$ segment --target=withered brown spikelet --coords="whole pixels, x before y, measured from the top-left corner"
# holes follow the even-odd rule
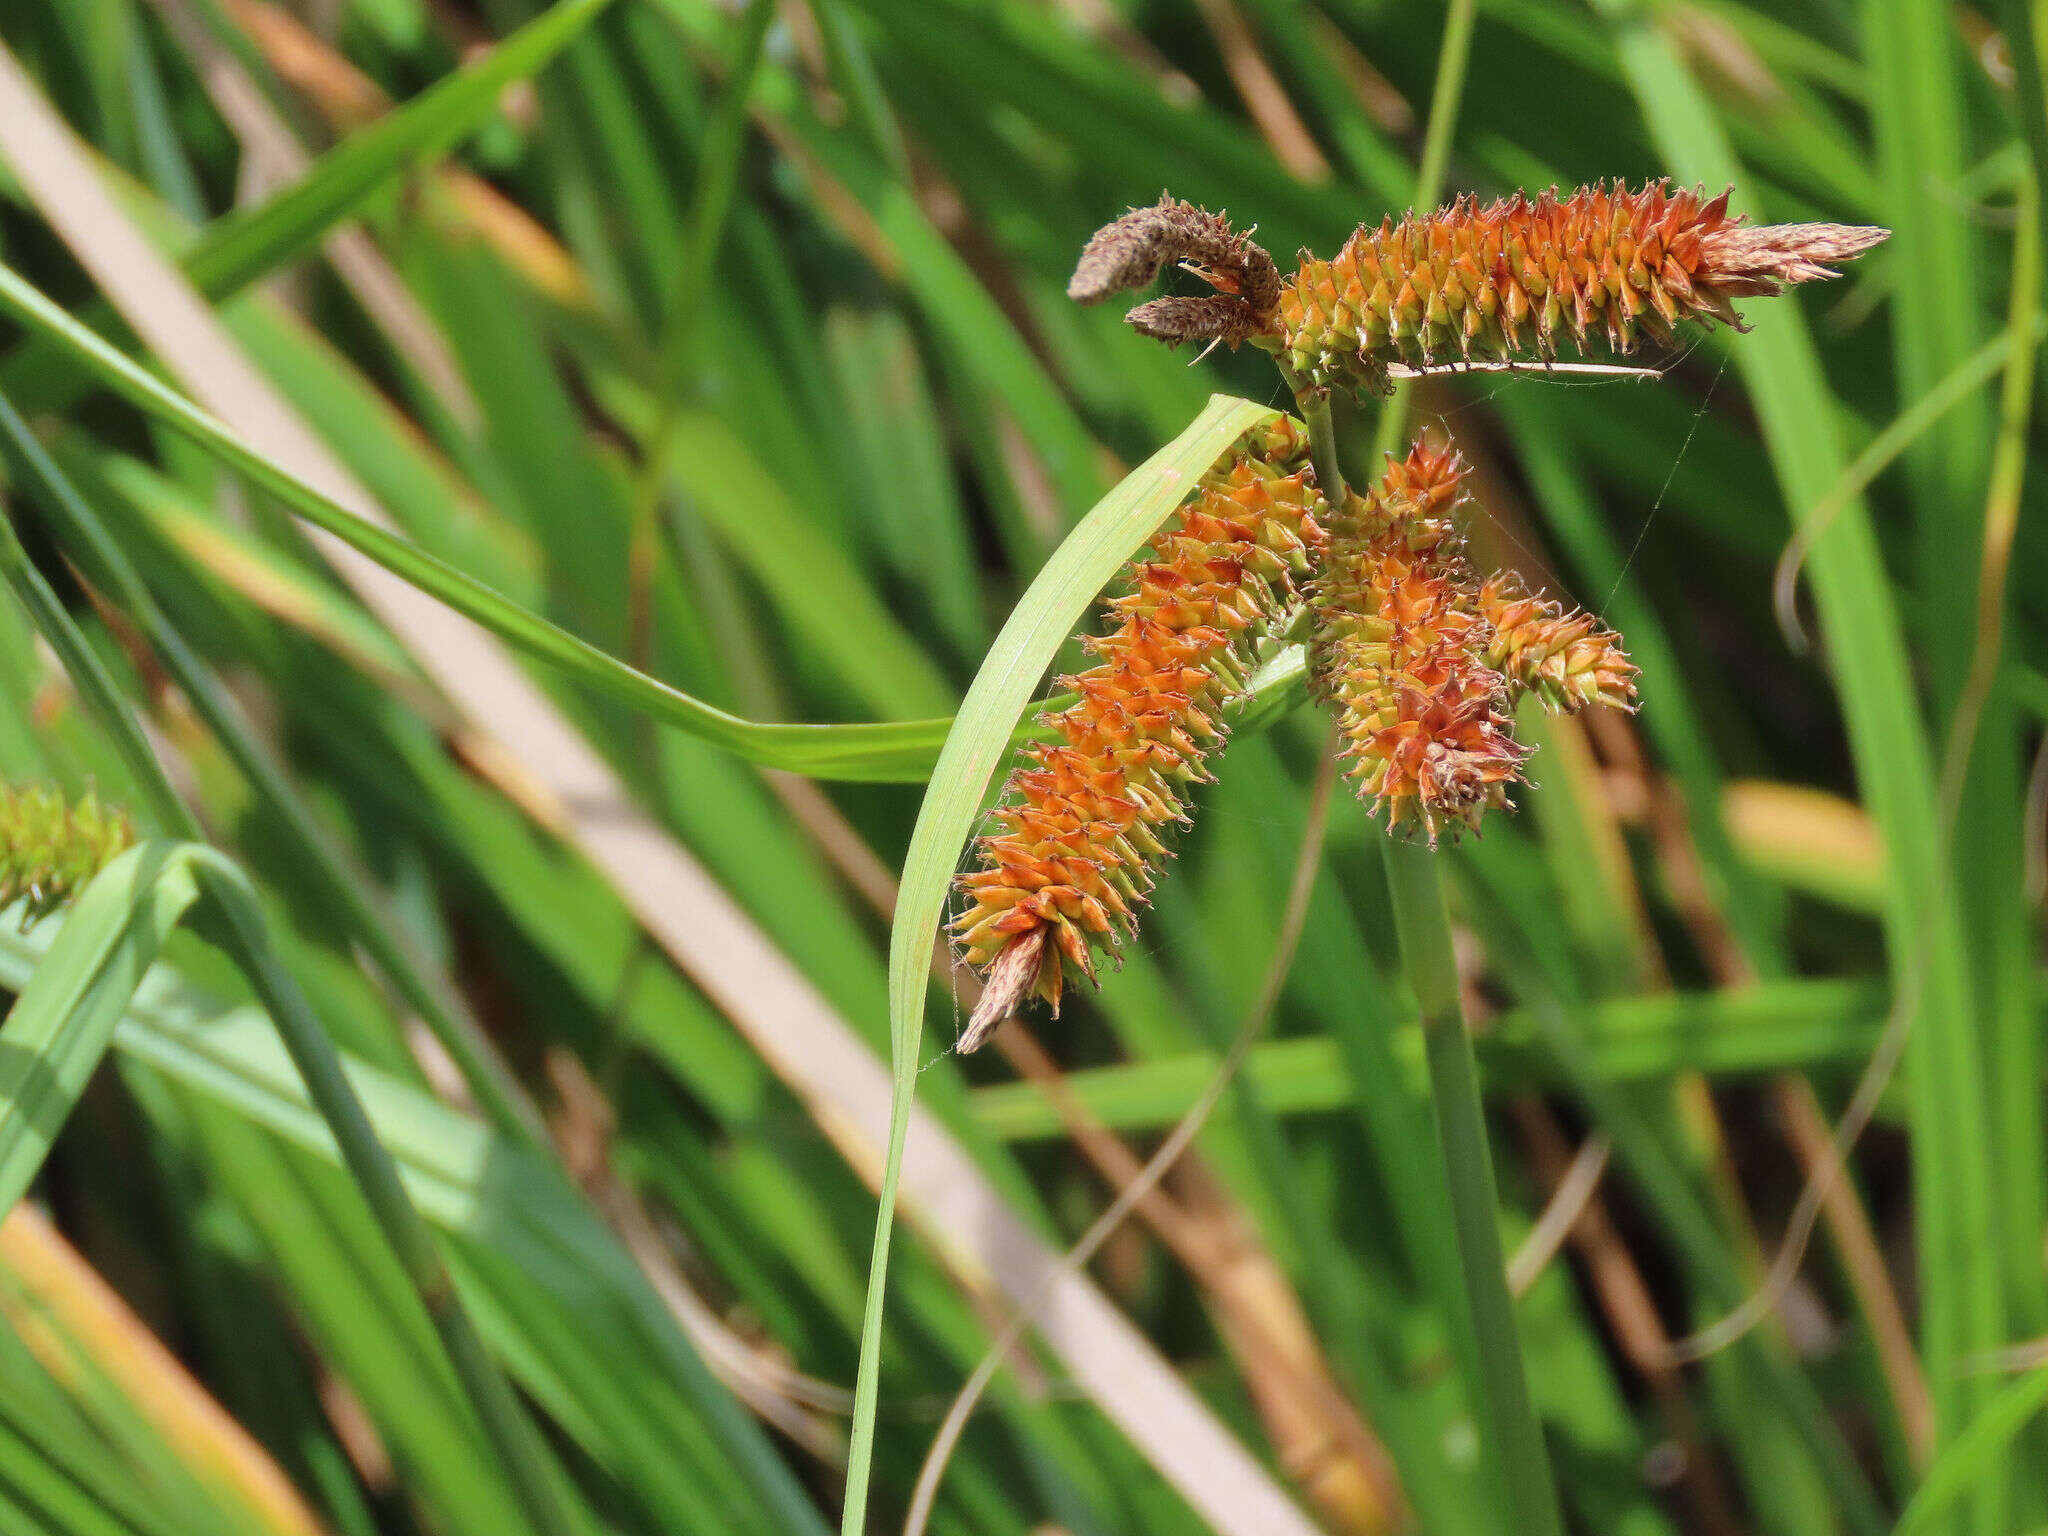
[[[1850,259],[1886,238],[1884,229],[1812,223],[1751,228],[1727,212],[1728,192],[1712,199],[1659,181],[1635,191],[1595,184],[1560,200],[1553,189],[1532,201],[1521,194],[1484,206],[1467,197],[1426,217],[1361,227],[1332,260],[1307,256],[1280,292],[1275,335],[1259,338],[1315,383],[1384,392],[1393,363],[1415,368],[1553,358],[1560,344],[1603,340],[1616,352],[1629,352],[1643,333],[1664,341],[1685,321],[1740,323],[1731,300],[1834,274],[1830,264]]]
[[[134,829],[123,812],[104,807],[90,791],[74,803],[53,789],[0,786],[0,909],[25,898],[24,924],[40,918],[75,896],[103,868],[134,841]]]
[[[1140,333],[1175,345],[1184,340],[1205,339],[1235,343],[1269,330],[1281,290],[1280,272],[1269,253],[1245,235],[1233,230],[1226,218],[1164,194],[1158,204],[1133,210],[1099,230],[1087,243],[1068,288],[1069,297],[1083,304],[1096,304],[1118,293],[1150,286],[1165,264],[1177,262],[1217,290],[1210,296],[1161,298],[1132,308],[1127,317]]]
[[[1304,433],[1286,417],[1255,433],[1213,469],[1127,572],[1128,589],[1109,604],[1111,628],[1088,643],[1098,664],[1061,683],[1079,696],[1069,708],[1043,718],[1062,739],[1028,749],[994,815],[1002,830],[980,838],[979,866],[958,881],[968,906],[951,927],[965,959],[984,973],[984,996],[959,1044],[969,1051],[1025,996],[1034,993],[1058,1008],[1066,965],[1092,979],[1094,947],[1114,955],[1135,927],[1172,824],[1187,822],[1186,791],[1207,777],[1203,760],[1222,740],[1220,706],[1243,688],[1252,643],[1279,616],[1324,540]]]
[[[1633,711],[1637,702],[1635,665],[1628,659],[1619,635],[1604,628],[1594,616],[1530,594],[1515,574],[1505,572],[1489,577],[1479,592],[1478,608],[1493,631],[1485,649],[1485,660],[1507,680],[1511,699],[1528,690],[1553,711],[1571,713],[1593,703]]]
[[[1484,659],[1493,630],[1479,610],[1477,583],[1464,564],[1459,536],[1451,520],[1463,471],[1455,454],[1419,441],[1405,460],[1391,460],[1381,483],[1367,496],[1352,495],[1332,518],[1323,569],[1310,587],[1316,622],[1310,660],[1318,692],[1335,707],[1361,797],[1386,811],[1390,831],[1423,833],[1433,845],[1445,828],[1477,827],[1486,809],[1502,806],[1527,752],[1512,740],[1507,683]]]

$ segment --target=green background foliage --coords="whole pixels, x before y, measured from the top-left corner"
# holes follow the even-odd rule
[[[2036,514],[2042,54],[2026,4],[1263,0],[55,0],[0,15],[0,499],[20,540],[0,550],[0,776],[125,805],[149,840],[66,912],[0,936],[0,1192],[28,1191],[0,1232],[0,1531],[76,1535],[825,1531],[842,1519],[850,1458],[866,1530],[897,1530],[944,1406],[1018,1303],[1111,1198],[1104,1134],[1141,1159],[1198,1097],[1266,980],[1327,734],[1288,649],[1269,658],[1128,963],[1095,994],[966,1062],[945,1053],[962,1011],[927,963],[949,873],[1070,620],[1222,446],[1286,396],[1263,353],[1171,354],[1062,292],[1088,233],[1163,189],[1230,214],[1282,258],[1408,208],[1419,185],[1487,196],[1613,177],[1727,184],[1755,218],[1887,224],[1896,235],[1839,281],[1745,306],[1753,331],[1697,337],[1654,382],[1433,378],[1406,405],[1475,464],[1474,549],[1616,624],[1642,668],[1640,715],[1521,721],[1538,750],[1516,814],[1441,857],[1510,1252],[1568,1225],[1514,1315],[1568,1530],[1627,1532],[2048,1531],[2048,1153],[2042,999],[2048,552]],[[1413,998],[1402,976],[1380,826],[1340,794],[1269,1030],[1157,1205],[1061,1290],[954,1454],[930,1527],[948,1533],[1527,1529],[1497,1491]],[[1874,1114],[1775,1307],[1701,1361],[1672,1349],[1763,1287],[1862,1083]],[[439,1253],[413,1251],[334,1094],[293,1063],[323,1033]],[[891,1054],[916,1099],[887,1288],[864,1293],[888,1140]],[[1338,402],[1338,449],[1368,476],[1381,406]],[[1552,1206],[1607,1149],[1590,1202]]]

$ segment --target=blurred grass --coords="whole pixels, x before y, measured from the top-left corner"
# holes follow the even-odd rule
[[[0,38],[261,369],[399,525],[394,558],[523,640],[575,727],[828,1004],[887,1051],[886,904],[949,716],[1019,596],[1088,508],[1223,392],[1278,403],[1264,359],[1219,352],[1193,368],[1062,297],[1073,254],[1095,225],[1167,188],[1256,225],[1269,249],[1327,248],[1411,195],[1446,13],[1435,5],[849,0],[733,10],[703,2],[71,0],[9,12]],[[1655,387],[1490,379],[1416,395],[1487,470],[1481,547],[1615,620],[1644,668],[1644,714],[1552,733],[1522,814],[1453,857],[1449,874],[1511,1248],[1548,1198],[1530,1113],[1617,1145],[1597,1206],[1518,1313],[1569,1526],[1634,1532],[1872,1529],[2031,1530],[2048,1517],[2036,1378],[2004,1383],[1975,1357],[2045,1330],[2041,933],[2021,838],[2048,645],[2032,431],[2002,483],[2018,521],[2007,559],[1984,564],[1997,400],[1969,393],[1818,535],[1807,567],[1820,653],[1794,657],[1772,623],[1771,567],[1856,453],[2009,325],[2012,236],[2042,93],[1999,74],[1979,14],[1926,3],[1568,5],[1482,0],[1444,186],[1487,193],[1622,174],[1728,181],[1760,216],[1887,222],[1900,234],[1846,281],[1747,309],[1755,334],[1704,342]],[[643,936],[621,891],[573,849],[517,761],[487,752],[292,521],[310,504],[255,454],[228,468],[166,427],[154,371],[8,166],[0,168],[0,261],[137,363],[120,391],[46,336],[8,331],[0,382],[88,512],[66,522],[11,463],[6,507],[208,835],[253,876],[284,964],[342,1050],[490,1345],[535,1412],[592,1531],[782,1530],[835,1521],[875,1183],[727,1014]],[[235,971],[198,936],[173,935],[31,1193],[337,1534],[518,1529],[505,1470],[480,1451],[417,1309]],[[1231,1287],[1139,1236],[1110,1245],[1094,1276],[1279,1487],[1329,1530],[1372,1528],[1339,1493],[1352,1449],[1305,1438],[1286,1406],[1312,1366],[1387,1446],[1422,1529],[1489,1529],[1474,1432],[1411,1003],[1400,987],[1375,825],[1342,804],[1275,1027],[1168,1198],[1256,1279]],[[1176,1118],[1258,985],[1321,737],[1288,684],[1255,704],[1128,968],[1040,1033],[1082,1106],[1133,1140]],[[0,1324],[0,1527],[54,1533],[281,1529],[206,1478],[113,1376],[55,1370]],[[934,1531],[1183,1532],[1203,1524],[1156,1463],[1045,1355],[1007,1372],[953,1462]],[[1802,1074],[1834,1117],[1900,998],[1914,1016],[1906,1063],[1849,1167],[1886,1262],[1872,1277],[1824,1225],[1783,1314],[1700,1371],[1674,1371],[1655,1351],[1755,1285],[1806,1173],[1777,1120],[1774,1074]],[[870,1530],[893,1527],[946,1396],[1000,1324],[939,1231],[901,1242],[883,1312]],[[1045,1093],[977,1060],[931,1065],[916,1085],[1027,1231],[1070,1239],[1108,1199]],[[14,609],[0,613],[0,774],[97,790],[172,832]],[[1951,832],[1940,799],[1986,571],[2006,592],[1998,656]],[[1937,1429],[1932,1464],[1916,1461],[1865,1299],[1874,1281],[1909,1308]],[[312,158],[268,195],[247,88]],[[508,1083],[479,1117],[420,1019]],[[1240,94],[1261,65],[1329,172],[1307,180],[1282,118]],[[19,990],[62,920],[0,944],[0,984]],[[635,526],[651,556],[643,652],[628,614]],[[767,21],[742,115],[728,76]],[[1371,445],[1371,410],[1338,415],[1351,453]],[[946,1037],[944,997],[895,1021]],[[349,218],[373,260],[334,254]]]

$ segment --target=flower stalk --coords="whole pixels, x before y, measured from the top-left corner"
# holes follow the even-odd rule
[[[1479,1363],[1483,1435],[1523,1526],[1538,1536],[1561,1536],[1562,1524],[1552,1475],[1528,1388],[1497,1225],[1498,1194],[1485,1133],[1484,1113],[1458,993],[1458,974],[1433,849],[1395,839],[1386,851],[1389,886],[1403,962],[1421,1011],[1433,1114],[1453,1215],[1460,1265]],[[1415,511],[1443,507],[1456,492],[1450,464],[1417,453],[1404,465],[1394,465],[1376,495],[1362,503],[1337,479],[1331,489],[1347,513],[1334,517],[1331,555],[1338,582],[1320,581],[1317,596],[1325,606],[1337,602],[1336,585],[1347,581],[1341,562],[1345,543],[1370,545],[1373,532],[1391,548],[1400,525],[1432,522]],[[1334,462],[1326,391],[1315,390],[1324,408],[1312,416],[1313,401],[1299,391],[1304,416],[1321,427],[1320,462]],[[1406,505],[1396,511],[1397,493],[1406,492]]]
[[[1451,931],[1433,851],[1418,843],[1392,840],[1386,850],[1386,866],[1404,969],[1420,1010],[1435,1127],[1449,1194],[1465,1295],[1481,1365],[1480,1426],[1507,1488],[1515,1528],[1532,1536],[1562,1536],[1563,1528],[1549,1461],[1529,1391],[1498,1225],[1498,1197],[1474,1062],[1460,1000]]]
[[[1498,1226],[1498,1192],[1486,1136],[1483,1105],[1460,999],[1456,958],[1433,848],[1395,837],[1386,849],[1388,882],[1405,972],[1420,1009],[1436,1131],[1451,1205],[1461,1273],[1480,1371],[1480,1412],[1485,1443],[1501,1474],[1517,1526],[1535,1536],[1562,1536],[1563,1525],[1552,1473],[1529,1391]],[[1455,494],[1454,464],[1418,452],[1394,467],[1373,498],[1353,496],[1336,472],[1324,485],[1345,513],[1333,516],[1328,563],[1337,566],[1345,543],[1372,529],[1383,537],[1401,525],[1432,521],[1414,516],[1418,510],[1443,510]],[[1336,463],[1326,390],[1302,387],[1290,373],[1318,466]],[[1316,596],[1327,601],[1333,595],[1323,577]],[[1492,624],[1482,620],[1487,645],[1492,643]]]

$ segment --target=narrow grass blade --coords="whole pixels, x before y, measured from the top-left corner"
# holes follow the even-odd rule
[[[261,455],[234,432],[73,320],[11,271],[0,266],[0,305],[40,334],[49,336],[105,386],[215,455],[299,514],[522,650],[561,667],[576,681],[663,721],[773,767],[894,778],[909,774],[928,751],[933,732],[930,723],[866,726],[761,725],[730,714],[634,670],[418,547],[354,514]]]
[[[114,1035],[115,1026],[162,944],[200,895],[194,845],[151,842],[127,850],[102,871],[72,905],[56,941],[22,992],[0,1033],[0,1218],[29,1187]]]
[[[1954,191],[1966,164],[1964,73],[1970,57],[1941,0],[1866,0],[1860,7],[1862,51],[1870,77],[1869,105],[1882,193],[1882,221],[1895,229],[1887,259],[1896,272],[1889,307],[1899,388],[1907,400],[1925,396],[1950,371],[1961,366],[1992,329],[1976,283],[1954,281],[1954,273],[1983,271],[1984,232]],[[1973,502],[1980,492],[1994,414],[1987,398],[1966,397],[1907,452],[1905,465],[1915,519],[1913,578],[1932,610],[1924,641],[1939,714],[1952,708],[1967,665],[1975,550],[1954,536],[1953,511],[1958,498]]]
[[[1958,1357],[2003,1343],[1997,1246],[1985,1240],[1992,1218],[1982,1073],[1968,948],[1942,850],[1931,761],[1891,587],[1864,502],[1842,502],[1833,527],[1816,541],[1809,565],[1863,795],[1889,849],[1886,931],[1895,987],[1922,998],[1905,1062],[1911,1099],[1918,1248],[1925,1259],[1921,1330],[1926,1368],[1944,1431],[1982,1398],[1981,1384],[1953,1374]],[[1802,524],[1842,476],[1843,452],[1828,423],[1833,403],[1812,339],[1796,307],[1782,304],[1758,310],[1736,359],[1756,399],[1759,421],[1787,503]],[[1622,66],[1666,161],[1683,179],[1724,186],[1742,179],[1726,135],[1700,88],[1651,21],[1614,0],[1599,0],[1612,23]]]
[[[1918,1536],[1937,1527],[1957,1500],[1981,1488],[1983,1479],[2008,1464],[2010,1445],[2048,1401],[2048,1368],[2036,1368],[2000,1390],[1956,1436],[1931,1466],[1895,1528],[1893,1536]]]

